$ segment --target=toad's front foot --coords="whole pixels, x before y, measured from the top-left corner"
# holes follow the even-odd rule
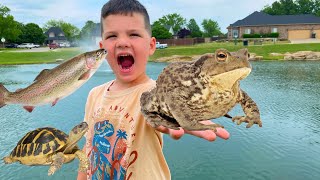
[[[238,126],[239,125],[243,122],[244,122],[248,123],[246,127],[246,128],[250,128],[253,124],[256,124],[260,126],[258,127],[262,127],[262,120],[261,122],[260,118],[255,117],[241,116],[236,116],[232,118],[233,123],[234,122],[237,122]]]

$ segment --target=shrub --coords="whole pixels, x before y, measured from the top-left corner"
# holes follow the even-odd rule
[[[243,38],[275,38],[279,37],[279,33],[268,33],[264,34],[243,34]]]

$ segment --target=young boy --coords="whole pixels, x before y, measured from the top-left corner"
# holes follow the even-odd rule
[[[228,131],[219,128],[216,134],[212,131],[199,131],[189,132],[182,129],[178,130],[168,129],[164,127],[160,127],[156,130],[148,125],[140,111],[140,97],[142,93],[155,87],[155,81],[150,79],[146,74],[146,66],[148,61],[148,57],[154,53],[156,48],[156,39],[151,36],[151,28],[148,14],[145,8],[136,0],[111,0],[103,6],[101,14],[101,20],[102,40],[99,47],[106,49],[108,53],[107,60],[116,77],[115,80],[94,88],[90,93],[88,97],[85,112],[85,120],[89,126],[89,130],[86,137],[86,143],[84,149],[90,161],[90,166],[87,173],[79,172],[78,179],[121,179],[154,180],[171,179],[170,172],[166,162],[162,151],[163,141],[161,132],[168,134],[174,139],[178,139],[185,133],[191,134],[209,141],[214,141],[217,135],[225,139],[229,137]],[[203,123],[211,123],[209,120]]]

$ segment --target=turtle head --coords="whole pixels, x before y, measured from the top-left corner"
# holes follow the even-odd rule
[[[77,143],[83,136],[88,130],[88,124],[85,122],[81,122],[81,123],[77,125],[70,131],[69,136],[69,143],[67,144],[71,145],[71,144],[73,145]]]

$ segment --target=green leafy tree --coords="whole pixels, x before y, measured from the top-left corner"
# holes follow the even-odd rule
[[[187,23],[187,27],[191,32],[191,37],[202,37],[202,30],[201,32],[200,28],[196,22],[195,19],[191,18],[193,19],[190,19],[188,25]]]
[[[10,10],[9,8],[0,4],[0,38],[3,37],[6,39],[6,42],[16,42],[21,32],[19,28],[19,23],[16,21],[15,21],[13,16],[9,14]]]
[[[44,34],[42,30],[37,24],[33,23],[29,23],[25,25],[20,25],[20,26],[22,33],[19,37],[19,42],[21,43],[25,42],[34,43],[43,44],[45,40],[46,36]]]
[[[157,39],[168,39],[172,37],[172,35],[169,31],[169,30],[164,27],[159,21],[157,21],[153,23],[152,26],[152,36],[153,36]]]
[[[320,0],[315,0],[314,3],[314,9],[313,14],[318,15],[316,16],[320,16]]]
[[[202,23],[202,26],[204,30],[204,37],[211,37],[216,35],[220,35],[222,34],[220,30],[220,28],[217,22],[213,20],[209,19],[204,19]]]
[[[296,3],[292,0],[278,0],[280,1],[275,1],[270,7],[269,5],[265,7],[262,11],[268,14],[273,15],[291,15],[298,14],[298,7]]]
[[[296,0],[296,3],[298,8],[298,12],[301,14],[313,14],[314,12],[315,7],[314,9],[315,2],[310,0]]]
[[[318,0],[278,0],[280,1],[275,1],[271,6],[269,5],[265,6],[262,10],[264,12],[271,15],[287,15],[306,14],[314,14],[319,16],[320,14],[320,1]]]
[[[161,25],[166,26],[171,26],[174,32],[175,35],[179,30],[183,28],[183,27],[186,23],[186,19],[184,18],[180,15],[176,13],[172,13],[174,14],[169,14],[164,16],[158,20]]]
[[[54,27],[60,27],[64,33],[66,38],[70,41],[73,41],[79,38],[80,32],[79,28],[69,23],[65,22],[62,20],[50,20],[44,25],[43,29],[45,33],[49,28]]]
[[[81,30],[80,35],[81,39],[88,40],[89,40],[89,39],[91,36],[93,31],[97,25],[97,24],[92,21],[88,20],[90,21],[87,21],[85,25]]]

